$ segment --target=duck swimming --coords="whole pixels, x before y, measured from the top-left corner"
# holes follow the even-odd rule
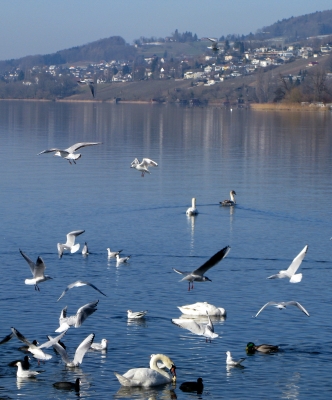
[[[236,192],[233,190],[231,190],[230,193],[230,200],[228,199],[221,202],[219,203],[223,206],[234,206],[236,205],[236,201],[235,198]]]
[[[80,385],[81,381],[80,378],[77,378],[75,382],[76,383],[68,382],[59,382],[53,383],[53,386],[58,389],[71,390],[80,391]]]
[[[175,370],[176,368],[172,360],[168,356],[161,354],[155,354],[150,359],[150,368],[136,368],[128,370],[125,374],[121,375],[114,371],[114,373],[121,385],[125,386],[129,386],[133,387],[138,386],[148,387],[160,385],[176,381],[176,374]],[[172,375],[162,369],[159,368],[157,364],[158,361],[162,361],[165,365],[167,369],[169,369]]]
[[[257,345],[257,346],[252,342],[248,342],[246,348],[246,352],[249,354],[253,354],[257,351],[268,354],[269,353],[277,352],[279,351],[279,347],[274,345],[266,344]]]
[[[197,394],[202,394],[204,386],[203,383],[203,379],[198,377],[197,382],[183,382],[180,386],[179,388],[184,392],[197,392]]]

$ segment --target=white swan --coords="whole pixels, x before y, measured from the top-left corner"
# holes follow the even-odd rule
[[[143,158],[141,162],[136,158],[135,159],[131,164],[131,168],[134,168],[141,172],[141,175],[143,178],[145,173],[149,173],[150,175],[150,171],[148,169],[149,166],[152,166],[157,167],[158,165],[156,162],[148,158]]]
[[[41,257],[38,256],[36,263],[35,263],[20,250],[20,252],[23,257],[28,263],[33,276],[33,279],[25,279],[25,284],[30,285],[35,285],[35,290],[40,290],[38,286],[38,283],[44,282],[44,281],[52,279],[50,276],[44,274],[46,267]]]
[[[296,273],[302,262],[305,256],[308,249],[308,245],[306,245],[300,253],[296,256],[287,270],[282,270],[277,274],[268,277],[267,279],[285,278],[289,278],[291,283],[299,283],[302,279],[302,273],[296,274]]]
[[[63,258],[62,257],[64,250],[68,250],[72,253],[74,253],[78,251],[80,247],[80,243],[75,245],[75,238],[85,232],[85,230],[76,230],[78,231],[73,231],[68,233],[66,237],[67,239],[65,244],[58,243],[57,246],[58,250],[59,258]]]
[[[218,308],[215,306],[206,302],[198,302],[196,303],[182,306],[178,306],[179,310],[183,313],[182,314],[188,315],[199,316],[203,315],[205,316],[207,312],[210,316],[226,316],[226,310],[223,308]]]
[[[197,215],[198,213],[198,211],[196,207],[196,198],[192,198],[192,206],[187,209],[186,211],[186,215],[189,216]]]
[[[230,193],[230,200],[228,199],[221,202],[219,203],[223,206],[234,206],[236,205],[236,201],[235,198],[236,192],[233,190],[231,190]]]
[[[155,354],[150,359],[150,368],[136,368],[128,370],[125,374],[121,375],[115,372],[114,373],[121,385],[126,386],[139,386],[148,387],[160,385],[176,381],[176,374],[175,370],[176,368],[172,360],[168,356],[161,354]],[[165,364],[166,368],[170,370],[172,376],[167,372],[157,366],[157,361],[161,361]]]

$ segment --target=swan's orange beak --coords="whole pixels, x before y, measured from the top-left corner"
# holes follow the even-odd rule
[[[170,370],[170,371],[173,376],[173,382],[176,381],[176,369],[175,365],[172,365],[171,369]]]

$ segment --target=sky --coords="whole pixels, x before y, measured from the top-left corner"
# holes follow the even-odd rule
[[[210,0],[206,1],[202,0],[129,0],[125,1],[115,0],[0,0],[0,60],[3,60],[38,54],[47,54],[112,36],[121,36],[130,44],[141,36],[150,37],[163,37],[171,35],[177,28],[179,32],[189,31],[196,34],[200,37],[217,37],[229,34],[248,34],[280,20],[315,12],[332,9],[332,0]]]

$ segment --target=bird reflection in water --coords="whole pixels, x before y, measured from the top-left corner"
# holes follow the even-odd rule
[[[162,386],[158,388],[156,387],[147,388],[149,387],[129,387],[121,386],[117,393],[113,396],[115,399],[119,398],[129,398],[139,400],[169,400],[178,399],[174,389],[170,389],[168,385],[165,387]]]

